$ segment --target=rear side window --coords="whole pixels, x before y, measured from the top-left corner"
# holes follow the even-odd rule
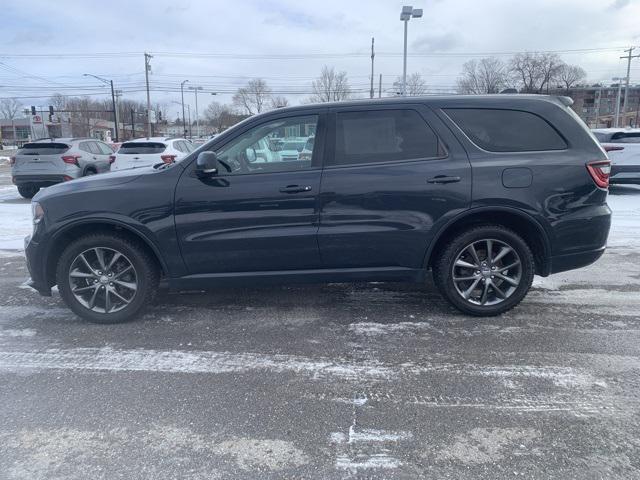
[[[611,141],[617,143],[625,143],[629,144],[634,143],[640,143],[640,133],[616,133],[611,137]]]
[[[108,155],[109,155],[113,154],[113,150],[106,144],[101,142],[96,142],[97,145],[100,150],[101,154]]]
[[[54,155],[61,154],[65,152],[70,148],[69,145],[61,143],[28,143],[23,146],[16,154],[20,155]]]
[[[341,165],[408,160],[426,158],[442,157],[446,154],[438,138],[420,115],[414,110],[380,110],[376,111],[345,112],[337,114],[336,125],[336,139],[334,165]]]
[[[89,149],[92,154],[102,154],[97,142],[88,142],[89,144]]]
[[[156,154],[164,152],[166,148],[165,144],[158,142],[124,142],[118,151],[118,153],[123,154]]]
[[[555,129],[544,119],[532,113],[518,110],[486,109],[468,109],[444,109],[445,112],[469,138],[475,144],[485,150],[495,152],[512,152],[558,150],[567,149],[567,144]]]

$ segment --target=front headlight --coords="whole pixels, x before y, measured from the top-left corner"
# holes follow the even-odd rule
[[[41,205],[37,202],[33,202],[31,203],[32,211],[32,218],[34,226],[40,223],[43,219],[44,215],[44,211]]]

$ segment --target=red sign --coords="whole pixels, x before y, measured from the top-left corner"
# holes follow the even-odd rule
[[[34,115],[32,118],[33,123],[42,123],[42,117],[39,115]]]

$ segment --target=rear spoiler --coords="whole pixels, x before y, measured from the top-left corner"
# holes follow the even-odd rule
[[[572,106],[574,103],[573,99],[567,96],[557,96],[558,100],[564,105],[568,107]]]

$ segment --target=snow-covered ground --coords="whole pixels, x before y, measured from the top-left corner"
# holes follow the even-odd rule
[[[613,212],[613,222],[608,244],[611,247],[616,247],[634,249],[640,249],[640,187],[617,187],[614,194],[609,195],[608,202]],[[0,185],[0,251],[13,250],[22,250],[24,237],[30,233],[32,227],[31,222],[30,202],[20,197],[15,186],[11,185]]]

